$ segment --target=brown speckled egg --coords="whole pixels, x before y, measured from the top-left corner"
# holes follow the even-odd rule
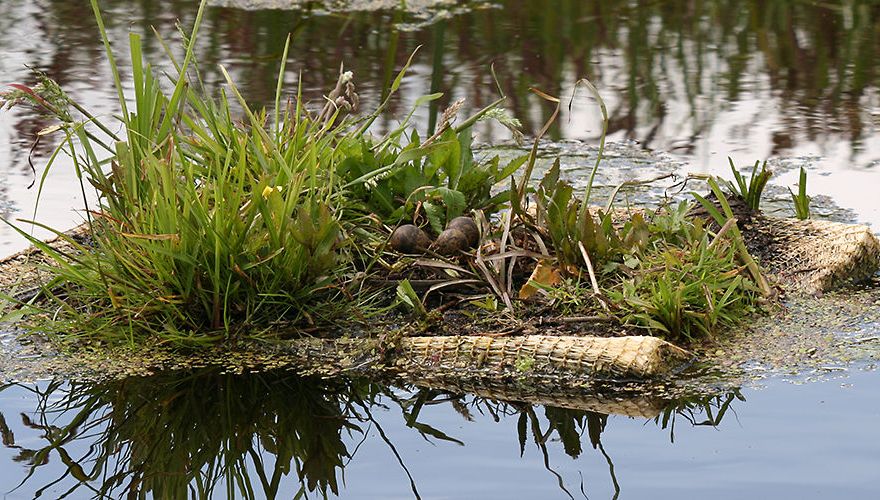
[[[466,248],[475,247],[479,242],[480,236],[478,227],[474,220],[470,217],[464,216],[460,216],[451,220],[447,225],[447,229],[457,229],[464,233],[467,239],[468,244]]]
[[[434,243],[433,249],[438,253],[442,255],[452,255],[461,250],[469,248],[467,235],[459,229],[455,228],[451,228],[442,231]]]
[[[424,231],[412,224],[398,226],[393,232],[390,239],[390,246],[398,252],[410,254],[415,253],[423,253],[431,244],[431,240]]]

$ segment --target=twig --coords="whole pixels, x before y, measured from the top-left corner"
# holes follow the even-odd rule
[[[506,283],[504,283],[508,296],[513,294],[512,289],[513,273],[517,257],[514,254],[508,266],[505,260],[501,260],[502,266],[500,271],[500,275],[505,278]],[[502,236],[501,244],[499,249],[500,253],[506,253],[507,249],[508,241],[510,238],[513,215],[510,211],[504,214],[504,228]]]
[[[605,212],[608,213],[612,207],[617,194],[625,187],[644,185],[649,185],[658,181],[670,178],[674,178],[677,176],[673,173],[668,173],[650,179],[640,180],[628,180],[616,185],[609,196],[605,206]]]
[[[855,344],[860,344],[880,340],[880,336],[874,336],[870,337],[867,337],[854,340],[850,343]]]
[[[732,227],[736,225],[738,222],[736,218],[729,218],[721,228],[707,248],[709,250],[713,250],[717,245],[720,240],[730,231]]]
[[[596,277],[594,271],[591,260],[582,242],[578,241],[579,248],[587,266],[588,271],[592,286],[595,294],[601,294]]]
[[[609,310],[603,299],[595,274],[591,260],[586,249],[581,241],[578,241],[578,246],[585,261],[594,293],[605,311]]]

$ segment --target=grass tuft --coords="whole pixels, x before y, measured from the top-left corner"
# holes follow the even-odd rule
[[[758,211],[760,207],[760,203],[763,192],[772,175],[770,171],[766,170],[766,161],[762,163],[756,161],[748,180],[740,173],[733,163],[732,159],[728,158],[731,170],[735,179],[735,183],[730,181],[725,181],[730,191],[744,200],[747,206],[754,211]],[[759,164],[761,167],[759,172],[758,168]]]
[[[807,174],[804,168],[800,167],[800,172],[797,195],[789,187],[789,192],[791,196],[795,210],[796,217],[800,220],[805,220],[810,218],[810,207],[811,197],[807,195],[806,189],[807,179]]]
[[[558,158],[536,187],[531,181],[540,141],[560,112],[561,99],[533,90],[556,108],[536,137],[530,153],[503,163],[498,156],[479,160],[472,145],[474,124],[492,119],[516,131],[517,123],[502,109],[503,95],[472,116],[457,121],[462,102],[454,102],[442,115],[435,132],[422,136],[409,124],[418,107],[436,101],[442,94],[423,95],[397,128],[377,139],[369,134],[370,124],[386,109],[413,60],[409,58],[376,111],[361,116],[353,75],[343,69],[322,110],[309,111],[299,96],[284,102],[283,61],[272,109],[253,109],[224,68],[226,86],[214,96],[200,84],[194,48],[205,5],[203,0],[190,34],[183,33],[185,57],[177,62],[162,41],[175,71],[166,83],[143,56],[141,36],[129,35],[132,85],[124,86],[95,0],[91,0],[119,95],[119,123],[101,121],[75,102],[43,74],[37,90],[19,86],[1,97],[10,104],[31,103],[58,117],[62,139],[45,172],[62,152],[71,158],[83,192],[95,190],[98,205],[85,207],[87,234],[77,238],[56,231],[74,250],[63,254],[30,237],[55,263],[38,310],[34,306],[31,323],[51,332],[69,324],[68,338],[134,344],[161,342],[195,347],[244,337],[260,339],[320,331],[330,325],[389,313],[401,305],[425,323],[443,317],[430,309],[468,303],[496,313],[502,303],[508,320],[514,313],[515,288],[527,283],[536,262],[546,263],[558,282],[533,284],[550,303],[550,309],[647,328],[668,338],[688,340],[715,333],[754,311],[760,297],[773,293],[745,246],[717,180],[708,179],[722,210],[698,197],[721,229],[715,232],[688,214],[689,204],[629,213],[590,207],[593,183],[603,156],[608,115],[598,90],[587,80],[578,81],[598,102],[604,123],[599,152],[582,197],[562,177]],[[412,222],[428,235],[455,234],[448,223],[465,214],[477,240],[447,252],[432,244],[423,259],[389,251],[391,229]],[[755,210],[770,174],[756,163],[748,183],[731,164],[736,182],[728,185]]]

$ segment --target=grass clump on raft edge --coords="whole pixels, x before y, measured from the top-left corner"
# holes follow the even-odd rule
[[[350,74],[343,72],[325,107],[316,114],[305,109],[299,91],[294,102],[282,104],[282,62],[273,112],[251,110],[224,69],[229,91],[211,99],[201,83],[193,50],[204,8],[202,2],[182,62],[167,54],[177,73],[168,96],[142,55],[140,35],[130,34],[134,106],[128,106],[96,1],[91,1],[117,86],[124,135],[119,137],[44,76],[37,91],[19,85],[5,97],[11,102],[26,100],[59,118],[63,138],[45,171],[62,151],[71,157],[85,197],[86,184],[97,191],[99,206],[86,206],[87,244],[57,231],[75,250],[66,254],[30,237],[31,242],[54,260],[54,279],[42,289],[48,300],[31,308],[30,324],[46,331],[69,330],[65,337],[135,345],[156,341],[195,346],[242,338],[272,338],[286,333],[318,328],[353,317],[361,321],[387,313],[401,302],[426,314],[427,295],[468,287],[463,302],[514,313],[514,286],[528,282],[544,290],[550,310],[597,314],[677,340],[713,333],[753,310],[757,290],[742,268],[735,230],[714,233],[702,224],[660,211],[617,226],[609,213],[589,209],[590,189],[604,149],[604,138],[584,196],[580,200],[560,177],[558,162],[536,189],[529,182],[536,161],[538,141],[558,114],[559,100],[538,92],[558,107],[536,140],[531,153],[501,166],[497,158],[476,162],[470,145],[474,122],[491,117],[510,127],[517,125],[498,107],[503,97],[454,127],[457,102],[445,113],[438,131],[422,140],[409,126],[410,113],[398,128],[377,141],[366,132],[398,88],[409,63],[398,74],[385,101],[371,114],[359,119],[346,113],[357,110],[358,100]],[[414,260],[386,251],[390,228],[410,221],[434,233],[462,214],[474,214],[482,234],[476,251]],[[548,284],[526,278],[533,262],[550,262],[565,279]],[[410,286],[408,265],[441,278],[420,295]],[[606,129],[608,121],[601,98],[590,82],[580,81],[600,103]],[[244,110],[246,125],[233,120],[233,102]],[[521,180],[499,190],[525,164]],[[434,93],[416,100],[416,107],[441,97]],[[396,303],[384,298],[395,287],[399,290]],[[534,194],[535,214],[525,206]],[[376,275],[393,276],[394,280],[376,280]]]
[[[136,344],[148,337],[195,346],[240,336],[272,336],[286,325],[325,325],[336,319],[373,313],[376,290],[364,291],[357,277],[371,267],[384,245],[383,223],[408,216],[405,210],[381,212],[409,190],[405,205],[433,208],[431,222],[439,226],[463,211],[501,202],[489,195],[491,185],[511,175],[516,166],[498,170],[497,159],[485,167],[474,162],[469,145],[472,124],[485,116],[504,117],[495,109],[500,100],[455,128],[447,123],[422,146],[414,135],[405,136],[408,120],[379,142],[364,133],[388,101],[364,118],[345,117],[359,105],[350,73],[342,73],[324,108],[316,114],[305,109],[299,91],[293,103],[282,103],[284,64],[289,44],[285,47],[272,113],[251,110],[224,69],[229,91],[214,99],[204,90],[193,53],[205,5],[202,1],[182,62],[166,51],[176,71],[171,94],[165,94],[151,66],[143,59],[140,35],[130,34],[129,46],[132,65],[133,106],[127,102],[96,0],[91,3],[106,47],[118,94],[123,133],[117,137],[113,129],[75,103],[53,82],[42,74],[38,90],[18,86],[4,97],[10,102],[26,100],[62,120],[56,131],[64,136],[45,171],[62,151],[72,158],[84,195],[87,186],[96,190],[99,206],[84,206],[88,229],[88,245],[49,227],[75,249],[65,254],[32,238],[28,239],[55,261],[54,278],[43,290],[50,299],[32,319],[51,317],[42,326],[52,331],[68,320],[73,330],[94,337]],[[245,126],[233,119],[233,104],[244,110]],[[409,62],[393,82],[388,98],[398,89]],[[441,97],[437,94],[418,99],[418,105]],[[412,187],[416,164],[423,175]],[[431,190],[420,187],[427,182],[433,183]]]

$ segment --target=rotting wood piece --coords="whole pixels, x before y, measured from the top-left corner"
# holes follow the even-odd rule
[[[465,336],[403,337],[383,352],[380,342],[369,339],[324,339],[308,338],[285,341],[278,344],[283,351],[297,357],[306,369],[315,368],[325,372],[372,371],[406,372],[439,377],[484,377],[498,379],[522,377],[530,380],[563,375],[613,380],[651,378],[670,373],[685,366],[691,358],[690,353],[656,337],[632,336],[614,338],[590,337],[525,335],[508,337]]]

